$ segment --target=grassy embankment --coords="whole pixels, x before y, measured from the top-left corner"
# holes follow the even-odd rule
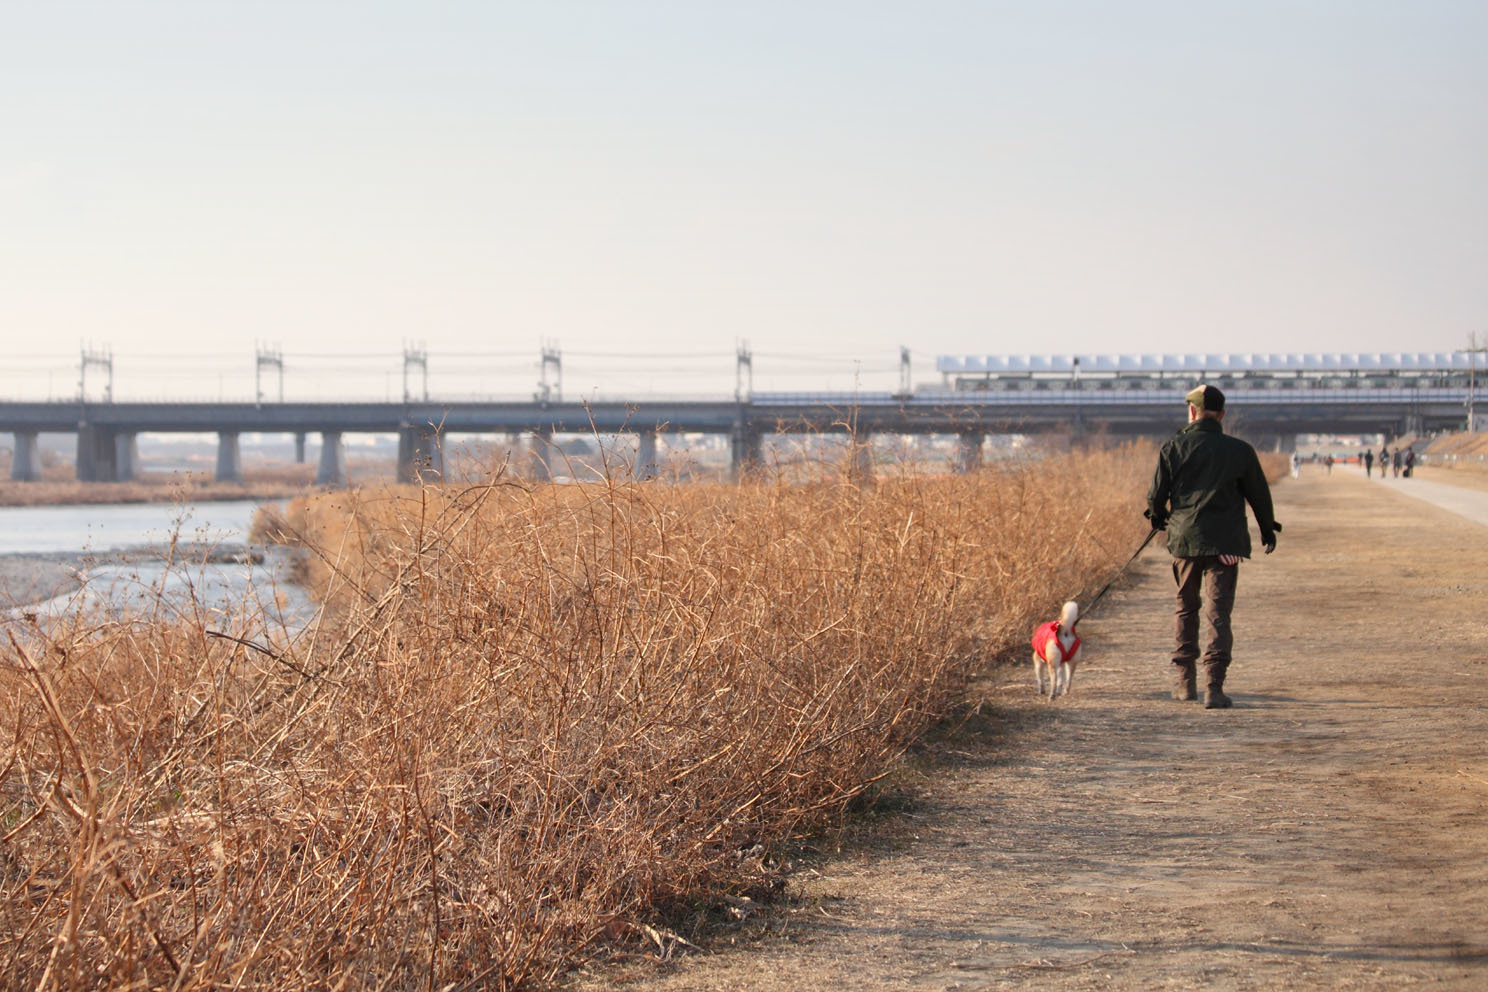
[[[972,672],[1015,650],[1060,601],[1102,585],[1144,534],[1139,509],[1153,451],[1143,447],[996,467],[976,477],[893,478],[864,489],[846,483],[530,486],[522,483],[323,494],[291,504],[286,523],[313,552],[311,573],[329,605],[328,619],[293,643],[256,641],[245,625],[213,636],[217,623],[102,623],[86,618],[47,631],[11,629],[0,665],[0,915],[0,986],[11,988],[506,988],[543,984],[599,945],[664,942],[717,907],[771,882],[781,843],[828,824],[888,769],[914,736],[950,707]]]
[[[133,480],[116,482],[79,482],[72,464],[54,463],[44,466],[41,480],[24,482],[10,480],[10,456],[0,452],[0,506],[24,506],[90,504],[194,502],[233,500],[263,500],[287,498],[315,489],[316,465],[300,464],[256,465],[244,469],[244,479],[239,482],[218,482],[211,470],[141,470]],[[348,461],[348,474],[353,483],[392,479],[396,468],[386,459],[353,459]]]
[[[1434,438],[1422,448],[1422,463],[1437,468],[1452,470],[1459,469],[1481,472],[1488,471],[1488,432],[1444,434]]]

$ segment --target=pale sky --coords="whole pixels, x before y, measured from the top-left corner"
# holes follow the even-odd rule
[[[1452,350],[1488,333],[1488,9],[1484,0],[914,0],[750,0],[448,0],[444,2],[209,0],[0,2],[0,398],[75,396],[81,346],[113,350],[116,398],[252,396],[256,343],[283,350],[286,399],[400,394],[404,345],[426,346],[433,395],[531,393],[544,341],[562,349],[565,395],[732,392],[736,342],[750,343],[757,389],[894,388],[900,345],[912,348],[915,381],[933,379],[936,354]]]

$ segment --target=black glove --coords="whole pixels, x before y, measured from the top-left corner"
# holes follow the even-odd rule
[[[1154,511],[1151,507],[1144,511],[1144,516],[1150,521],[1152,529],[1156,531],[1165,530],[1167,519],[1165,514],[1160,511]]]
[[[1271,533],[1262,535],[1262,542],[1265,554],[1269,555],[1274,552],[1276,548],[1277,538],[1276,532],[1281,530],[1281,526],[1278,522]]]

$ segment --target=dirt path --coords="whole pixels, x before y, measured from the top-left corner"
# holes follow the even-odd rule
[[[1415,478],[1397,478],[1377,479],[1376,484],[1396,489],[1399,493],[1420,499],[1475,522],[1488,525],[1488,472],[1435,470],[1421,473]]]
[[[1278,554],[1242,567],[1229,712],[1166,698],[1170,587],[1165,551],[1153,548],[1081,628],[1091,652],[1068,703],[1037,702],[1025,666],[999,670],[983,684],[981,714],[922,754],[911,806],[862,849],[823,858],[793,882],[795,897],[784,909],[679,960],[579,976],[575,988],[626,988],[652,992],[813,989],[1398,988],[1419,983],[1450,990],[1488,987],[1488,528],[1351,473],[1306,473],[1277,487],[1278,515],[1286,527]]]

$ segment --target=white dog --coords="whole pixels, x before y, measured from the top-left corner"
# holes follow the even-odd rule
[[[1046,667],[1050,676],[1048,693],[1050,701],[1070,690],[1074,671],[1080,657],[1081,641],[1076,631],[1079,615],[1077,602],[1065,602],[1058,621],[1050,621],[1037,627],[1032,637],[1033,659],[1036,681],[1039,693],[1044,694],[1044,674]]]

